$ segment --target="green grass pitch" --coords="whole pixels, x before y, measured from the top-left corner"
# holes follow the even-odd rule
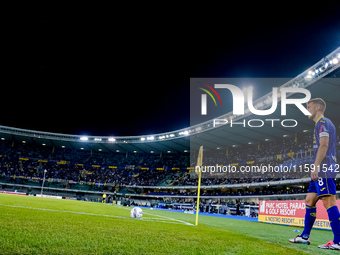
[[[311,237],[312,244],[308,246],[288,243],[288,239],[295,236],[294,227],[236,220],[205,216],[199,216],[199,226],[194,226],[195,215],[147,209],[143,209],[144,214],[141,220],[130,218],[130,208],[97,203],[10,195],[0,194],[0,254],[330,254],[336,251],[322,250],[317,248],[318,244],[325,243],[332,238],[332,232],[313,229]]]

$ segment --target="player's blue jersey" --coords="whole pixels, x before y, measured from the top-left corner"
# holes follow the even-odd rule
[[[313,158],[313,162],[315,162],[316,157],[318,149],[320,145],[320,138],[324,137],[328,137],[329,139],[328,149],[327,150],[326,155],[322,162],[320,166],[320,172],[323,168],[323,165],[328,167],[326,168],[332,168],[329,170],[335,170],[335,165],[337,161],[336,156],[336,147],[337,143],[336,130],[334,124],[329,119],[322,116],[317,120],[315,127],[313,139],[313,149],[314,153]]]
[[[318,180],[316,181],[311,180],[308,191],[308,193],[316,193],[318,197],[333,195],[336,195],[336,186],[335,177],[339,170],[336,161],[336,147],[337,143],[336,136],[336,131],[334,126],[332,122],[327,118],[321,116],[317,121],[315,127],[313,139],[313,147],[314,153],[313,158],[313,162],[315,162],[316,157],[318,149],[320,145],[320,138],[324,137],[328,137],[329,139],[328,147],[325,158],[323,160],[320,165],[320,168],[318,172]]]

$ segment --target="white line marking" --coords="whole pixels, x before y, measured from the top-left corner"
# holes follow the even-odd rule
[[[143,211],[143,214],[146,214],[154,216],[163,218],[173,221],[178,222],[182,224],[187,225],[194,226],[194,224],[190,223],[180,220],[165,216],[157,215]],[[127,210],[131,210],[129,208],[121,207],[122,208]],[[161,220],[160,218],[159,220]]]
[[[190,225],[194,226],[195,225],[181,220],[180,220],[165,216],[155,215],[150,213],[142,212],[145,214],[150,214],[148,215],[156,216],[168,219],[174,221],[179,222],[186,225]]]
[[[133,218],[129,217],[112,215],[98,214],[90,213],[75,211],[68,211],[52,209],[42,208],[38,208],[22,206],[14,205],[6,205],[0,204],[0,206],[16,208],[21,208],[26,209],[37,210],[46,211],[59,212],[77,214],[84,215],[97,216],[115,218],[128,219],[133,220]],[[168,219],[172,220],[173,221],[169,221],[158,218],[143,218],[140,220],[146,221],[150,221],[163,223],[191,225],[193,226],[193,224],[189,223],[179,220],[163,216],[159,216]],[[158,216],[159,215],[152,215],[154,216]],[[150,213],[146,213],[144,214],[148,214]]]

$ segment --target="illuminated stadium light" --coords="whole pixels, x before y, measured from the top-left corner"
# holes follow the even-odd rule
[[[162,140],[166,138],[166,136],[162,135],[163,136],[159,136],[158,139]]]
[[[335,65],[339,63],[338,59],[336,58],[335,57],[332,61],[333,64]]]
[[[154,136],[150,136],[146,138],[148,139],[146,140],[150,140],[148,141],[153,140],[154,140]]]
[[[272,97],[268,96],[267,99],[264,100],[265,105],[266,104],[268,104],[272,103]]]
[[[115,138],[111,138],[113,137],[107,139],[109,140],[107,141],[111,142],[115,142],[116,141]]]
[[[79,140],[84,141],[88,141],[89,138],[87,136],[83,136],[79,138],[81,139]]]
[[[187,130],[185,131],[179,132],[179,135],[186,135],[184,136],[189,135],[189,131]]]
[[[95,138],[94,141],[102,141],[102,139],[100,138]]]
[[[256,107],[259,108],[264,106],[264,103],[262,102],[258,102],[260,103],[256,104]]]
[[[145,141],[145,138],[143,137],[139,139],[142,141]]]

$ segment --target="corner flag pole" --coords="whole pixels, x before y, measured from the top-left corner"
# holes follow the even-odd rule
[[[197,162],[197,166],[199,166],[199,170],[197,174],[198,174],[198,186],[197,199],[196,216],[196,220],[195,224],[197,227],[198,223],[199,207],[200,192],[201,180],[201,169],[203,157],[203,145],[201,146],[200,147]]]

